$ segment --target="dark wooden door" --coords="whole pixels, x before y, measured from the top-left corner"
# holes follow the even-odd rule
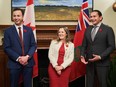
[[[0,50],[0,87],[10,87],[9,73],[9,70],[7,68],[7,57],[3,50]]]

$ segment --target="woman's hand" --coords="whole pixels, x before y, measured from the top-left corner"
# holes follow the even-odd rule
[[[65,69],[61,66],[57,66],[59,65],[55,66],[55,69],[58,74],[61,75],[62,68],[63,69]]]
[[[61,75],[61,71],[57,71],[57,74],[60,75]]]

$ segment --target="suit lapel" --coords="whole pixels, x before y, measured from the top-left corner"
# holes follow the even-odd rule
[[[14,35],[18,41],[20,45],[21,45],[19,36],[15,26],[13,26],[12,31],[13,31],[12,34],[14,34]]]
[[[91,33],[93,27],[91,26],[88,32],[88,35],[90,39],[89,38],[90,42],[92,42]]]
[[[25,33],[24,31],[25,27],[23,25],[23,42],[25,45],[25,36],[26,38]]]
[[[100,30],[101,28],[102,30],[103,25],[102,23],[98,30],[95,37],[94,41],[98,38],[100,33],[101,33]]]
[[[27,26],[26,28],[23,24],[23,33],[22,31],[23,35],[23,40],[24,48],[27,41],[26,39],[29,37],[27,35],[28,31]],[[20,41],[20,40],[19,39],[19,41]],[[20,43],[20,45],[21,45],[21,44]]]

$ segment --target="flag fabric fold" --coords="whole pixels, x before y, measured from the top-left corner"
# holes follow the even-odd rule
[[[35,22],[35,18],[34,5],[33,0],[28,0],[26,6],[24,17],[24,21],[23,19],[24,23],[24,25],[25,25],[32,28],[34,35],[36,41],[37,41],[36,36],[36,29]],[[33,78],[37,76],[38,76],[38,59],[37,50],[36,50],[33,56],[34,56],[35,66],[34,64],[33,71]]]
[[[71,67],[72,71],[71,69],[70,81],[72,81],[80,77],[85,75],[86,73],[86,69],[85,71],[86,66],[81,62],[79,58],[80,58],[80,51],[84,35],[84,33],[86,29],[89,25],[89,15],[88,4],[88,0],[83,0],[83,2],[81,8],[80,15],[78,20],[78,24],[76,28],[74,39],[73,43],[74,42],[75,49],[74,53],[75,51],[74,55],[75,53],[74,58],[75,56],[73,63],[72,62]]]

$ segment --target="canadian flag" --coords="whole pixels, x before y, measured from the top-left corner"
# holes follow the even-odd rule
[[[35,20],[34,7],[34,5],[33,0],[28,0],[27,3],[26,7],[23,21],[24,21],[24,25],[25,25],[32,28],[33,30],[34,36],[36,41],[37,41],[36,37],[36,33]],[[34,64],[33,73],[33,78],[37,76],[38,76],[38,63],[37,50],[36,50],[34,54],[35,66]]]

